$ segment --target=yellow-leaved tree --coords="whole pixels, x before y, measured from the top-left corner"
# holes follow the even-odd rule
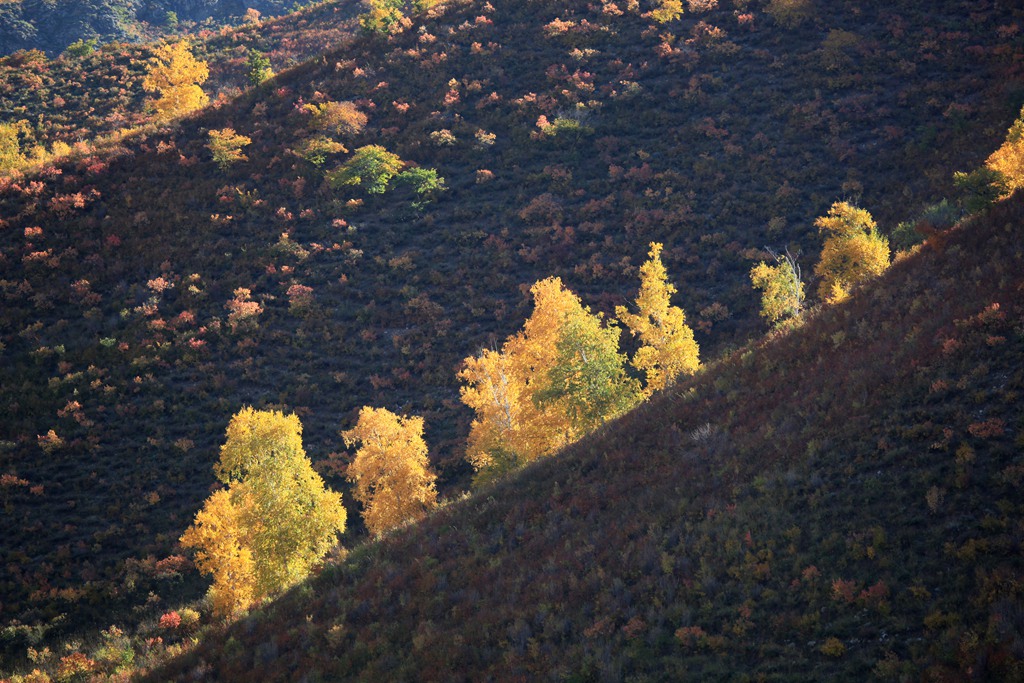
[[[349,447],[361,444],[352,463],[348,468],[348,476],[355,486],[354,497],[363,504],[363,518],[368,529],[375,537],[422,518],[437,504],[435,483],[436,475],[429,469],[428,450],[423,438],[423,417],[401,417],[385,409],[363,407],[360,411],[357,424],[353,429],[341,433]]]
[[[274,411],[259,411],[246,406],[231,419],[215,472],[226,488],[213,493],[181,539],[183,546],[196,549],[196,562],[201,571],[215,579],[209,593],[216,613],[226,616],[242,610],[304,579],[336,544],[338,535],[345,530],[346,514],[340,495],[325,488],[322,477],[314,471],[301,444],[301,424],[297,416]]]
[[[242,152],[242,148],[251,144],[252,140],[247,136],[237,134],[231,127],[218,130],[209,130],[209,141],[207,146],[215,163],[217,163],[221,170],[225,170],[235,162],[247,160],[247,156]]]
[[[22,141],[31,134],[31,128],[29,122],[25,119],[12,122],[0,123],[0,172],[14,168],[26,161],[22,148]]]
[[[641,343],[632,360],[632,365],[646,376],[644,395],[648,396],[672,383],[681,374],[693,374],[700,366],[698,345],[694,338],[693,331],[686,323],[685,311],[670,304],[671,296],[677,291],[675,286],[668,281],[667,272],[661,260],[662,243],[651,243],[647,261],[641,267],[641,285],[636,301],[637,313],[630,313],[625,306],[617,306],[615,314]]]
[[[990,155],[985,164],[988,168],[999,173],[1005,183],[1005,192],[1003,196],[1007,196],[1017,189],[1024,186],[1024,108],[1022,108],[1019,118],[1015,121],[1008,131],[1005,141],[997,150]]]
[[[761,316],[774,326],[778,326],[800,315],[805,297],[800,268],[788,251],[783,255],[767,249],[777,264],[773,266],[760,262],[751,269],[750,276],[753,286],[762,291]]]
[[[878,232],[877,226],[869,212],[845,202],[835,202],[826,215],[815,220],[815,224],[821,233],[827,235],[820,258],[814,269],[815,274],[820,278],[819,296],[830,304],[844,300],[854,285],[870,277],[879,275],[887,269],[890,263],[890,251],[887,238]]]
[[[199,86],[207,80],[209,73],[206,62],[197,59],[193,56],[187,39],[157,47],[149,69],[143,81],[143,88],[149,92],[158,92],[160,96],[152,102],[158,120],[166,121],[207,105],[208,97]]]
[[[182,545],[196,549],[195,562],[201,572],[212,576],[213,584],[209,590],[209,595],[215,614],[227,615],[249,606],[254,601],[255,585],[255,569],[252,550],[251,530],[246,528],[242,518],[252,515],[246,508],[252,505],[251,499],[240,492],[222,489],[213,493],[196,516],[193,524],[181,538]]]
[[[500,350],[484,350],[479,356],[467,358],[458,377],[465,383],[460,392],[463,401],[477,413],[471,425],[466,457],[476,470],[478,485],[572,443],[605,420],[624,411],[637,400],[638,388],[624,373],[624,357],[617,352],[619,331],[615,325],[607,325],[583,306],[577,296],[564,288],[559,278],[548,278],[533,285],[534,310],[520,332],[508,338]]]

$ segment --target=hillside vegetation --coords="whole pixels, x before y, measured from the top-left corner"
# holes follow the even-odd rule
[[[1020,249],[1024,203],[1021,196],[937,239],[844,304],[820,312],[799,329],[737,351],[565,452],[379,543],[364,546],[305,586],[204,641],[184,657],[145,680],[609,680],[1020,680],[1024,674],[1020,553],[1024,468],[1024,250]]]
[[[614,678],[633,649],[672,659],[693,625],[695,655],[713,671],[734,656],[724,644],[771,642],[776,606],[810,636],[778,644],[819,658],[802,644],[835,635],[854,656],[834,661],[863,673],[885,652],[852,624],[882,610],[872,587],[884,579],[890,607],[928,575],[928,533],[955,534],[954,558],[974,527],[944,528],[937,520],[973,515],[983,481],[1012,501],[1013,472],[995,483],[1016,438],[1012,399],[1017,319],[1012,240],[1015,203],[953,240],[895,265],[889,280],[751,356],[735,352],[766,331],[749,275],[752,265],[788,248],[809,273],[823,245],[815,220],[843,198],[871,211],[885,234],[946,197],[958,216],[952,173],[976,168],[997,147],[1024,100],[1022,10],[994,2],[844,2],[792,14],[786,1],[691,2],[681,18],[661,24],[637,4],[497,0],[438,4],[389,35],[352,35],[354,4],[332,4],[193,42],[195,54],[210,61],[209,107],[168,125],[153,124],[140,88],[152,48],[109,47],[76,61],[8,58],[2,95],[46,144],[139,128],[0,178],[0,472],[2,479],[0,649],[10,670],[26,670],[51,646],[50,664],[98,646],[107,674],[118,670],[115,650],[144,668],[185,643],[193,631],[161,629],[159,616],[200,599],[205,587],[177,541],[216,484],[213,468],[230,419],[244,406],[297,414],[312,464],[348,506],[347,562],[327,572],[340,587],[319,589],[344,601],[351,625],[289,622],[295,634],[258,650],[268,676],[284,677],[287,668],[367,667],[414,679],[407,649],[379,659],[385,633],[415,635],[418,649],[470,671],[518,671],[557,648],[564,663]],[[595,311],[609,315],[635,298],[640,265],[655,241],[705,361],[725,358],[690,383],[619,421],[614,442],[532,468],[526,476],[430,517],[417,534],[370,546],[345,477],[353,457],[339,432],[352,429],[363,405],[421,417],[441,499],[458,499],[474,475],[465,458],[471,415],[458,399],[462,360],[499,345],[529,316],[532,283],[555,276]],[[945,592],[962,573],[948,573],[911,614],[892,649],[916,667],[941,663],[945,633],[984,654],[983,603]],[[827,604],[833,579],[855,582],[835,634],[792,581],[799,560]],[[521,554],[519,570],[488,553],[510,546],[539,549],[576,517],[587,522],[571,552]],[[582,562],[587,580],[568,591],[611,591],[576,615],[561,605],[566,562]],[[962,563],[995,568],[1003,517],[992,515]],[[926,482],[926,503],[865,474],[879,462]],[[879,501],[876,523],[825,528],[825,516],[867,501]],[[268,53],[276,78],[244,91],[246,58],[252,48]],[[902,544],[925,558],[875,573],[870,564]],[[442,616],[464,622],[447,661],[434,635]],[[485,586],[509,596],[492,618],[474,608]],[[292,644],[308,644],[350,660],[302,663]],[[911,647],[930,599],[943,605],[920,647]],[[462,589],[442,570],[446,547],[465,565]],[[731,548],[706,568],[680,548]],[[402,613],[387,598],[404,594],[439,602]],[[367,159],[387,161],[388,173],[365,175]],[[623,503],[637,458],[638,493]],[[963,356],[980,344],[985,371]],[[417,543],[440,564],[410,559]],[[781,521],[754,514],[763,498]],[[749,597],[750,627],[734,614]],[[843,548],[863,559],[838,565]],[[401,577],[426,576],[415,590]],[[894,521],[918,511],[913,527]],[[603,649],[583,646],[592,631]]]
[[[50,153],[64,144],[72,154],[81,157],[96,152],[96,141],[116,140],[153,122],[153,115],[142,85],[156,44],[112,42],[99,45],[81,45],[79,50],[67,50],[53,59],[40,51],[22,51],[0,59],[0,109],[5,123],[23,119],[30,127],[21,140],[22,151],[29,157],[37,146]],[[276,72],[286,69],[346,43],[354,31],[359,3],[345,1],[319,4],[278,18],[250,22],[237,28],[203,29],[190,34],[190,44],[198,59],[207,62],[211,77],[204,85],[216,107],[224,103],[248,85],[246,63],[253,50],[262,53]]]

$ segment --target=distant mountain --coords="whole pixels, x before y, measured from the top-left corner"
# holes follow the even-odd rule
[[[40,49],[51,56],[59,54],[69,45],[79,40],[97,39],[100,43],[134,41],[163,32],[175,32],[179,22],[201,23],[212,22],[212,28],[224,23],[239,23],[250,8],[268,16],[279,15],[291,9],[294,3],[279,0],[133,0],[13,0],[0,4],[0,56],[20,50]]]

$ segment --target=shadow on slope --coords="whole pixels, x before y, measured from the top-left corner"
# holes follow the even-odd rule
[[[1019,195],[897,265],[845,305],[822,311],[799,330],[737,353],[572,448],[383,542],[357,548],[346,562],[206,641],[147,680],[215,678],[222,680],[648,680],[715,679],[743,673],[769,681],[919,677],[1008,679],[1022,672],[1021,520],[1024,471],[1021,391],[1024,387],[1024,196]]]

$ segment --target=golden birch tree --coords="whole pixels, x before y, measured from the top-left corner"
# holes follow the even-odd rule
[[[637,313],[632,313],[624,306],[616,307],[616,314],[634,336],[639,338],[641,345],[632,359],[632,365],[646,376],[644,395],[648,396],[672,383],[679,374],[693,374],[699,367],[699,347],[694,338],[693,331],[686,323],[685,313],[681,308],[671,305],[671,296],[677,291],[675,286],[668,281],[667,272],[661,260],[662,243],[651,243],[647,261],[641,267],[641,287],[635,302]]]
[[[380,536],[403,525],[423,518],[430,509],[436,506],[436,475],[429,469],[428,450],[423,438],[423,417],[401,417],[385,409],[363,407],[360,411],[357,424],[353,429],[341,433],[348,447],[361,444],[352,463],[348,469],[348,478],[355,486],[354,497],[363,504],[363,518],[368,529],[375,536]]]
[[[166,121],[204,106],[210,101],[200,86],[207,80],[209,73],[206,62],[197,59],[193,56],[187,39],[157,47],[149,69],[143,81],[143,87],[147,92],[159,92],[159,97],[151,102],[158,121]]]
[[[989,156],[985,163],[986,167],[999,173],[1005,183],[1005,191],[1003,196],[1009,196],[1017,189],[1024,186],[1024,107],[1022,109],[1019,117],[1008,130],[1004,143],[994,152]]]
[[[760,314],[773,326],[780,325],[786,321],[799,316],[802,310],[805,294],[799,266],[789,253],[778,254],[769,249],[769,253],[775,258],[776,265],[769,265],[764,262],[760,262],[750,270],[750,276],[753,287],[762,290],[762,302]]]
[[[830,304],[844,300],[854,285],[868,278],[879,275],[889,267],[890,259],[888,240],[878,232],[876,224],[869,212],[845,202],[835,202],[829,210],[826,216],[820,217],[814,222],[821,233],[827,235],[819,261],[813,270],[819,278],[819,296]]]
[[[619,329],[601,324],[601,320],[582,305],[578,297],[564,288],[559,278],[548,278],[533,285],[534,310],[520,332],[508,338],[500,350],[484,350],[479,356],[467,358],[459,375],[464,384],[460,391],[462,400],[477,413],[470,430],[466,457],[478,472],[476,483],[484,483],[522,465],[551,454],[580,437],[633,402],[636,392],[623,371],[623,358],[617,352]]]
[[[187,547],[196,548],[199,569],[215,578],[211,593],[219,613],[225,615],[245,609],[253,602],[261,601],[304,579],[336,543],[338,534],[344,531],[347,516],[339,495],[325,488],[322,478],[314,471],[301,444],[301,424],[297,416],[274,411],[258,411],[246,406],[231,419],[215,474],[227,488],[213,494],[181,541]]]

